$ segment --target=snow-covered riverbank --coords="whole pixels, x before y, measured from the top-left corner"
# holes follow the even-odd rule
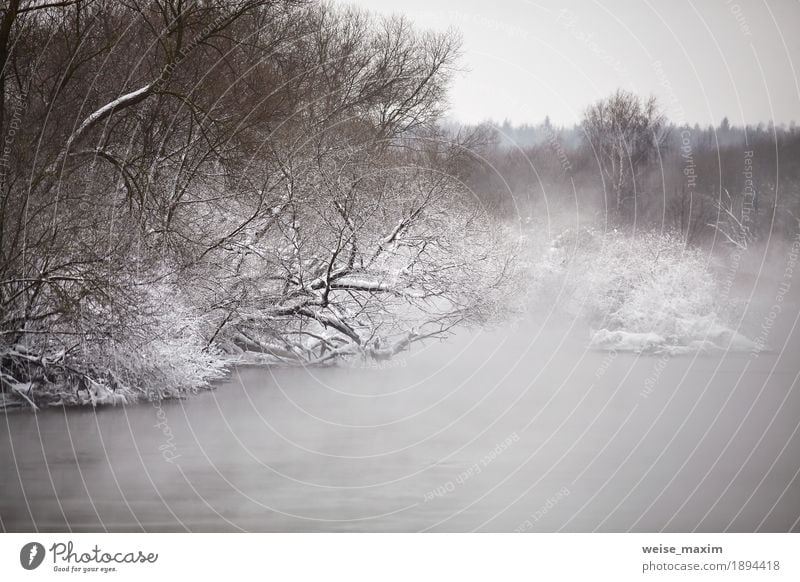
[[[607,350],[677,354],[713,350],[749,351],[767,348],[757,345],[741,329],[745,304],[725,289],[714,270],[722,260],[701,249],[689,247],[679,237],[666,233],[647,232],[632,236],[613,231],[604,232],[589,228],[567,230],[555,238],[533,261],[535,300],[540,306],[549,303],[552,308],[567,317],[585,321],[592,330],[588,342],[591,347]]]

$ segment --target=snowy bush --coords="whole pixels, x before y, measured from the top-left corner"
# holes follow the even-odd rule
[[[126,378],[128,386],[136,386],[136,391],[147,398],[159,398],[176,396],[188,390],[194,390],[208,386],[209,382],[222,377],[229,362],[214,345],[208,345],[208,323],[202,309],[189,307],[188,302],[177,293],[174,287],[152,285],[147,288],[144,304],[149,308],[139,327],[139,332],[124,343],[113,346],[111,350],[100,355],[119,378]]]
[[[137,296],[136,308],[129,311],[119,310],[88,302],[81,306],[75,328],[91,330],[69,344],[55,334],[39,334],[28,337],[25,342],[6,346],[0,352],[3,363],[2,381],[5,389],[17,399],[3,399],[4,406],[22,402],[32,406],[125,404],[141,399],[156,399],[175,396],[207,386],[211,381],[222,377],[231,360],[221,355],[218,349],[208,343],[208,325],[205,314],[199,309],[190,307],[173,285],[163,283],[143,285],[131,293]]]
[[[539,291],[572,316],[585,319],[593,330],[591,345],[602,349],[622,349],[634,351],[662,351],[680,352],[713,348],[736,349],[749,349],[753,344],[727,325],[722,314],[731,314],[730,306],[719,304],[718,284],[707,265],[707,255],[695,248],[687,247],[680,238],[670,234],[650,232],[631,237],[615,231],[601,232],[590,229],[567,230],[555,239],[535,267]]]

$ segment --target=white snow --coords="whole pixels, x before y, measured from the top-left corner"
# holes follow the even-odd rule
[[[571,317],[585,319],[594,329],[590,337],[590,348],[638,352],[667,352],[673,354],[714,350],[748,351],[757,349],[756,344],[734,328],[737,323],[729,315],[732,311],[730,301],[720,294],[718,284],[708,267],[708,258],[699,251],[686,246],[680,238],[660,233],[638,234],[635,239],[618,232],[599,232],[584,228],[577,232],[569,231],[556,238],[534,267],[534,274],[539,286],[539,294],[546,296],[549,290],[559,290],[559,295],[550,300]]]
[[[602,329],[594,333],[590,343],[590,347],[604,349],[623,351],[643,352],[654,351],[658,348],[666,343],[665,338],[655,333],[644,333],[626,332],[618,330],[612,331],[606,329]]]
[[[121,96],[96,110],[87,117],[73,134],[68,138],[65,150],[69,150],[72,143],[86,131],[90,127],[105,116],[113,112],[117,109],[149,92],[153,86],[152,82],[138,89]]]

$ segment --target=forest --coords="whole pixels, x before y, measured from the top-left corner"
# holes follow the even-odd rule
[[[513,126],[507,122],[494,126],[496,144],[480,164],[473,164],[468,183],[494,214],[506,216],[527,212],[523,220],[545,201],[566,207],[572,212],[577,208],[600,215],[616,226],[654,228],[677,233],[691,245],[711,244],[714,238],[741,249],[772,236],[790,238],[797,232],[797,219],[800,215],[800,127],[771,124],[733,126],[726,116],[716,128],[672,124],[664,107],[653,99],[643,99],[622,90],[587,109],[581,124],[571,127],[554,127],[547,118],[538,125]]]
[[[766,252],[795,238],[800,214],[800,132],[795,126],[736,126],[724,118],[718,127],[675,125],[658,100],[621,91],[588,106],[575,127],[459,124],[448,117],[447,87],[460,66],[458,33],[418,30],[404,17],[377,17],[363,11],[304,0],[67,0],[59,1],[9,0],[0,20],[0,362],[3,406],[93,405],[175,397],[206,387],[240,362],[270,365],[330,365],[357,360],[384,361],[420,342],[443,338],[459,327],[481,325],[512,317],[535,297],[547,303],[556,280],[570,288],[569,300],[588,307],[594,345],[605,345],[621,332],[637,334],[635,341],[693,350],[711,339],[727,346],[746,339],[718,322],[730,308],[721,300],[708,253],[724,263],[734,253]],[[692,291],[656,314],[651,307],[689,287]]]

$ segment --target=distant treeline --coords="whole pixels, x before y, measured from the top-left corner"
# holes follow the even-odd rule
[[[661,117],[655,128],[645,128],[643,137],[649,149],[631,147],[630,134],[624,135],[617,153],[603,145],[609,143],[584,123],[571,127],[556,127],[547,119],[537,125],[486,124],[494,138],[471,167],[467,182],[477,197],[496,214],[523,219],[545,211],[545,207],[573,209],[597,214],[616,226],[654,227],[681,233],[689,243],[700,244],[717,234],[730,244],[744,245],[771,235],[787,236],[796,232],[800,213],[800,129],[795,125],[760,124],[743,127],[731,125],[726,117],[719,126],[675,125]],[[620,92],[601,103],[617,100],[638,100],[634,96]],[[602,128],[613,137],[617,130],[611,120]],[[619,177],[624,182],[619,192]]]

